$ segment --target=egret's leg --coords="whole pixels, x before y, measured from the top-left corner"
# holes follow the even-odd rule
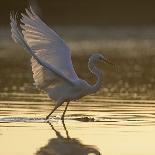
[[[56,104],[54,108],[46,118],[46,120],[49,119],[50,115],[61,105],[57,104]]]
[[[61,120],[64,120],[64,117],[67,110],[67,108],[69,104],[69,102],[67,102],[65,109],[61,117]]]

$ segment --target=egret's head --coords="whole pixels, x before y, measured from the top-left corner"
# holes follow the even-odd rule
[[[118,66],[117,66],[114,64],[107,58],[102,54],[98,53],[94,53],[96,54],[92,54],[89,60],[89,64],[95,64],[100,61],[101,62],[105,62],[103,63],[109,64],[113,66],[117,72],[119,71],[118,68],[119,70]]]
[[[90,58],[90,60],[93,60],[95,62],[104,60],[104,58],[103,54],[95,53],[96,54],[92,54]]]
[[[94,53],[96,54],[92,54],[90,58],[90,61],[93,61],[95,63],[99,61],[105,62],[105,63],[109,64],[113,65],[112,64],[104,55],[99,53]]]

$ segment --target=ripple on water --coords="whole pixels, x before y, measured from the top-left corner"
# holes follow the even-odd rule
[[[155,100],[118,100],[105,98],[102,96],[96,96],[88,96],[77,102],[72,102],[69,106],[65,119],[67,121],[72,121],[70,120],[85,122],[101,122],[106,125],[146,125],[155,124]],[[51,102],[46,95],[42,94],[30,94],[14,93],[8,94],[4,93],[0,95],[8,96],[8,100],[0,100],[0,107],[1,110],[0,115],[0,122],[26,122],[41,123],[46,122],[45,117],[49,113],[53,106]],[[56,121],[60,120],[60,117],[65,107],[65,104],[53,113],[51,120]]]

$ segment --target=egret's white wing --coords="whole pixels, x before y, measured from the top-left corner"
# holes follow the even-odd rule
[[[58,68],[52,64],[50,64],[47,60],[46,62],[46,57],[42,57],[39,53],[36,52],[36,54],[33,49],[31,49],[18,28],[16,20],[16,17],[13,17],[12,15],[10,16],[11,22],[11,27],[12,37],[14,40],[14,41],[18,43],[25,49],[33,56],[32,63],[32,69],[33,67],[35,81],[38,87],[43,88],[50,86],[54,87],[63,83],[67,83],[71,85],[75,85],[75,83],[74,78],[72,78],[63,72],[64,71],[61,72],[60,68]],[[77,77],[76,74],[75,72],[75,77]]]
[[[63,73],[64,76],[74,81],[78,79],[78,78],[73,68],[73,67],[71,59],[70,51],[68,47],[62,39],[51,29],[36,15],[32,9],[31,7],[29,12],[26,8],[27,16],[23,14],[22,15],[23,19],[22,17],[21,22],[24,24],[20,26],[23,28],[22,34],[23,33],[25,39],[30,48],[34,51],[37,56],[45,61],[49,64],[52,64],[59,72]],[[32,58],[32,64],[33,76],[35,81],[38,86],[47,85],[51,83],[53,81],[55,85],[58,81],[60,82],[57,77],[56,77],[46,70],[45,69],[44,67],[40,66],[36,60]]]

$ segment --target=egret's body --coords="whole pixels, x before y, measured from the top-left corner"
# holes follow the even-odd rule
[[[89,94],[94,93],[100,89],[102,82],[103,77],[101,72],[95,65],[97,61],[102,60],[106,60],[103,55],[99,54],[93,54],[89,59],[88,65],[89,69],[92,73],[96,75],[97,79],[96,84],[92,85],[88,84],[85,80],[79,79],[72,65],[71,56],[69,48],[61,38],[41,20],[34,12],[31,7],[29,12],[26,8],[27,16],[22,14],[21,24],[22,32],[18,28],[16,20],[16,17],[12,16],[10,17],[11,21],[11,27],[12,37],[14,41],[18,43],[32,55],[32,60],[31,58],[32,66],[33,76],[36,86],[41,89],[47,92],[48,96],[55,101],[55,107],[52,111],[47,117],[47,118],[60,106],[65,102],[67,102],[67,105],[63,114],[62,117],[63,118],[68,106],[69,102],[73,100],[76,100],[84,96]]]

